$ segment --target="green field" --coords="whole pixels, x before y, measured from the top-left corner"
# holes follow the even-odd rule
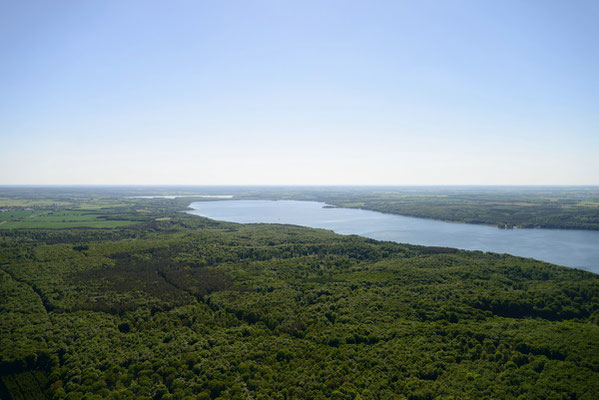
[[[10,211],[0,212],[0,229],[9,229],[24,228],[28,229],[35,228],[48,228],[53,229],[83,227],[94,228],[112,228],[121,226],[130,225],[133,221],[123,220],[112,220],[106,219],[106,213],[77,210],[62,210],[58,211],[40,210],[21,210],[17,211]]]
[[[14,198],[0,197],[0,209],[10,207],[49,207],[56,206],[58,207],[67,206],[71,204],[70,202],[57,200],[48,199],[44,200],[36,199],[22,199]]]

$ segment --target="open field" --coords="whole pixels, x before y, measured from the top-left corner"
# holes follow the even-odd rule
[[[126,220],[112,220],[106,219],[106,213],[75,210],[48,211],[44,210],[26,210],[22,211],[14,211],[0,212],[0,229],[15,229],[20,228],[24,229],[39,228],[45,228],[54,229],[79,227],[98,228],[108,228],[129,225],[134,222]]]
[[[47,200],[38,200],[22,199],[18,199],[4,198],[0,197],[0,209],[4,208],[25,207],[60,207],[70,205],[71,203],[63,201]]]

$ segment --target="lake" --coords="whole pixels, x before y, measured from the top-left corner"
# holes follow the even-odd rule
[[[374,239],[421,245],[451,247],[469,250],[478,250],[509,254],[538,259],[556,264],[585,269],[599,274],[599,231],[542,229],[501,229],[491,226],[457,223],[402,216],[358,209],[323,207],[327,204],[317,202],[284,200],[279,201],[257,200],[223,200],[221,201],[203,201],[191,203],[189,213],[217,220],[241,223],[270,223],[289,224],[328,229],[341,234],[355,234]]]

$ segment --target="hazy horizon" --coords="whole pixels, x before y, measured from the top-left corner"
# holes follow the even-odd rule
[[[132,184],[0,184],[0,187],[55,187],[59,188],[70,187],[84,187],[101,188],[122,187],[175,188],[197,188],[236,187],[295,187],[299,188],[320,187],[339,187],[350,188],[354,187],[358,188],[362,187],[367,188],[403,188],[418,188],[422,187],[441,188],[467,188],[469,187],[478,188],[566,188],[570,187],[583,188],[587,187],[596,189],[599,185],[589,184],[591,185],[547,184],[523,184],[519,185],[501,184],[494,185],[486,184],[414,184],[410,185],[394,184],[291,184],[170,184],[166,183],[146,184]]]
[[[239,2],[190,2],[94,1],[77,3],[62,1],[33,3],[7,2],[0,5],[0,50],[4,56],[0,69],[0,185],[4,185],[279,186],[599,186],[599,76],[596,69],[599,64],[599,3],[594,1],[416,2],[375,1]]]

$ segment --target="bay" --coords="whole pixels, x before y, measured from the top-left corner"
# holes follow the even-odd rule
[[[262,200],[221,200],[192,202],[189,213],[217,220],[241,223],[267,223],[290,224],[331,230],[340,234],[355,234],[374,239],[430,246],[440,246],[509,254],[537,259],[560,265],[579,268],[599,273],[599,231],[543,229],[501,229],[491,226],[449,222],[403,216],[358,209],[326,207],[326,204],[318,202],[285,200],[276,201]]]

